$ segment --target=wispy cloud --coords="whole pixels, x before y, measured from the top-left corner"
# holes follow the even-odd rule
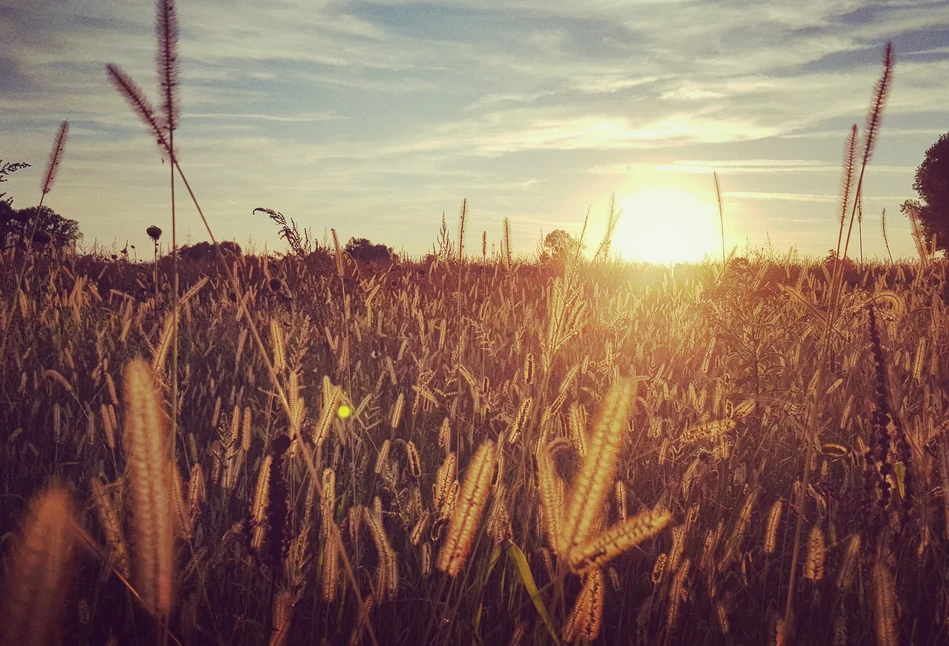
[[[811,240],[820,253],[824,229],[792,212],[803,204],[834,217],[839,192],[841,148],[850,122],[862,125],[885,40],[894,40],[897,56],[895,80],[866,194],[867,204],[896,213],[926,148],[944,130],[945,87],[933,79],[949,78],[949,7],[943,2],[826,0],[713,2],[709,0],[486,0],[474,6],[461,0],[372,0],[368,2],[207,0],[181,4],[182,159],[210,213],[218,212],[225,237],[253,237],[280,245],[267,223],[248,215],[254,206],[270,205],[318,227],[327,224],[419,253],[428,249],[442,210],[453,212],[465,195],[486,230],[495,230],[506,214],[518,223],[520,249],[532,251],[539,228],[574,227],[591,203],[601,212],[607,194],[657,182],[707,196],[710,171],[719,171],[733,218],[754,235],[806,227],[785,240]],[[102,70],[105,62],[119,63],[152,95],[155,87],[153,9],[101,0],[78,3],[32,3],[3,0],[0,32],[0,138],[3,157],[42,164],[57,123],[68,116],[74,131],[57,189],[49,198],[56,209],[77,219],[89,238],[133,237],[165,215],[162,188],[166,170],[145,130],[110,87]],[[19,203],[28,201],[27,175],[8,185]]]

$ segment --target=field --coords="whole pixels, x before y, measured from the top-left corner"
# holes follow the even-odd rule
[[[289,252],[257,257],[215,242],[210,260],[157,259],[158,229],[154,265],[39,244],[25,233],[0,253],[0,557],[0,644],[173,644],[499,644],[597,643],[616,644],[943,644],[949,642],[949,418],[946,262],[933,257],[914,222],[919,263],[854,263],[864,172],[870,160],[892,75],[893,51],[888,44],[864,129],[847,137],[837,246],[825,261],[802,264],[766,253],[668,270],[608,260],[613,220],[595,257],[565,253],[534,263],[513,257],[508,220],[500,254],[465,255],[465,207],[454,246],[443,223],[439,252],[424,262],[361,262],[334,240],[318,244],[273,211]],[[158,1],[160,109],[154,108],[128,74],[109,64],[108,77],[147,127],[171,169],[171,191],[187,192],[213,240],[213,232],[175,154],[177,66],[174,2]],[[64,121],[53,148],[41,194],[51,191],[69,130]]]
[[[890,265],[851,269],[818,387],[828,267],[734,261],[724,275],[714,266],[694,267],[688,277],[608,263],[552,269],[503,262],[410,264],[374,271],[328,254],[320,260],[240,258],[230,261],[266,351],[258,353],[233,293],[214,267],[182,266],[181,300],[177,434],[162,445],[170,423],[169,299],[142,290],[152,267],[64,254],[30,261],[2,367],[3,493],[0,533],[25,532],[13,556],[5,540],[4,636],[8,641],[61,622],[71,643],[152,642],[165,625],[170,643],[361,643],[539,643],[594,637],[602,643],[762,643],[774,641],[790,606],[797,643],[941,643],[947,638],[947,429],[945,268]],[[5,295],[10,293],[22,254],[7,253],[0,268]]]

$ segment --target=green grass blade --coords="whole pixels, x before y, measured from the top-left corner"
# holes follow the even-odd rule
[[[507,554],[509,558],[514,565],[517,572],[524,587],[530,596],[532,601],[548,630],[555,644],[560,645],[558,637],[539,591],[537,587],[529,565],[524,554],[517,545],[511,543],[507,549]]]

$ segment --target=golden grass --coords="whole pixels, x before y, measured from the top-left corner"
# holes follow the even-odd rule
[[[425,268],[407,263],[382,273],[367,271],[344,254],[333,230],[329,276],[304,259],[236,257],[223,268],[228,278],[195,281],[170,314],[123,291],[98,287],[68,256],[34,264],[2,320],[21,316],[3,360],[11,432],[3,438],[11,505],[44,487],[47,474],[90,491],[81,517],[69,522],[96,560],[76,587],[75,633],[110,624],[122,643],[146,634],[117,595],[140,594],[171,642],[286,643],[318,637],[329,643],[374,641],[374,626],[396,643],[501,642],[547,643],[555,638],[647,643],[739,643],[853,642],[946,641],[941,613],[918,610],[946,605],[940,581],[949,566],[940,544],[949,516],[949,449],[945,449],[945,351],[944,267],[929,263],[933,285],[901,265],[867,266],[856,287],[843,280],[844,264],[738,263],[694,280],[667,276],[649,284],[608,262],[578,263],[551,277],[513,258],[508,220],[502,247],[492,262],[483,236],[481,266],[464,257],[464,232],[451,255]],[[890,51],[861,148],[857,129],[848,140],[838,249],[845,252],[846,209],[859,213],[859,153],[869,159],[892,69]],[[170,98],[156,111],[122,71],[110,67],[109,75],[170,154]],[[278,280],[296,301],[276,311],[259,279]],[[161,386],[181,410],[179,433],[168,437]],[[163,20],[165,72],[175,41],[167,14]],[[112,374],[139,351],[152,361],[132,360],[120,390]],[[180,367],[173,361],[176,324],[186,334]],[[890,412],[868,423],[866,411],[887,401]],[[269,455],[276,437],[288,441],[286,458]],[[11,557],[4,582],[17,581],[20,563]],[[174,566],[174,531],[188,539]],[[137,268],[118,264],[104,273],[109,280]],[[100,527],[101,548],[80,525]],[[459,457],[472,456],[459,483]],[[131,569],[134,590],[121,587]]]
[[[0,604],[2,619],[0,623],[0,644],[26,646],[59,643],[63,636],[61,631],[65,604],[74,567],[73,558],[76,540],[73,529],[76,522],[70,495],[65,488],[56,486],[44,491],[30,503],[21,533],[14,545],[12,567],[4,574]]]
[[[590,536],[595,521],[601,513],[600,508],[613,481],[619,448],[626,430],[626,423],[638,389],[638,381],[629,378],[616,381],[601,403],[589,441],[588,450],[575,480],[570,489],[564,507],[563,523],[559,530],[558,544],[562,551],[571,550],[585,543]]]
[[[671,521],[671,514],[667,511],[652,510],[635,516],[610,528],[587,543],[573,548],[569,555],[570,566],[573,571],[582,575],[595,568],[599,569],[630,548],[659,533]]]
[[[134,359],[126,364],[124,371],[124,441],[128,458],[129,484],[131,492],[132,543],[134,555],[133,579],[136,589],[147,609],[157,617],[167,617],[172,610],[175,581],[174,550],[174,535],[175,513],[172,497],[172,467],[169,459],[168,422],[150,366],[143,359]]]
[[[468,467],[457,505],[452,513],[447,536],[438,557],[438,568],[451,576],[456,576],[460,573],[470,551],[483,514],[486,506],[497,457],[497,448],[493,442],[485,441],[479,448]]]
[[[603,573],[601,569],[594,569],[585,574],[583,587],[576,600],[563,631],[563,638],[567,643],[580,639],[591,642],[597,638],[601,627],[604,604],[605,588]]]

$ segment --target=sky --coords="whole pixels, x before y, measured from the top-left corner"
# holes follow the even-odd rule
[[[719,173],[726,247],[741,253],[770,243],[775,251],[819,258],[836,245],[840,214],[843,149],[851,124],[863,127],[887,40],[894,43],[896,63],[881,133],[864,180],[863,247],[867,257],[885,257],[879,217],[885,207],[892,256],[910,258],[916,255],[900,203],[913,197],[913,176],[926,151],[949,126],[949,4],[943,1],[757,0],[538,0],[320,1],[178,0],[181,127],[174,133],[180,162],[217,237],[257,249],[285,249],[272,222],[252,209],[264,206],[281,212],[321,239],[334,227],[342,241],[364,237],[415,258],[433,250],[443,213],[454,237],[463,198],[468,204],[466,251],[480,257],[483,230],[487,232],[489,255],[502,236],[503,219],[509,217],[515,254],[533,255],[542,236],[559,227],[578,237],[587,212],[586,249],[595,251],[605,227],[611,193],[622,212],[612,249],[626,259],[662,262],[721,256],[721,232],[712,171]],[[68,118],[71,130],[61,169],[45,204],[79,223],[84,243],[151,250],[145,229],[154,223],[170,234],[169,169],[143,124],[109,83],[104,65],[117,64],[157,103],[155,4],[130,0],[0,0],[0,160],[33,164],[2,185],[19,209],[36,203],[58,124]],[[179,183],[177,204],[179,245],[209,239]]]

